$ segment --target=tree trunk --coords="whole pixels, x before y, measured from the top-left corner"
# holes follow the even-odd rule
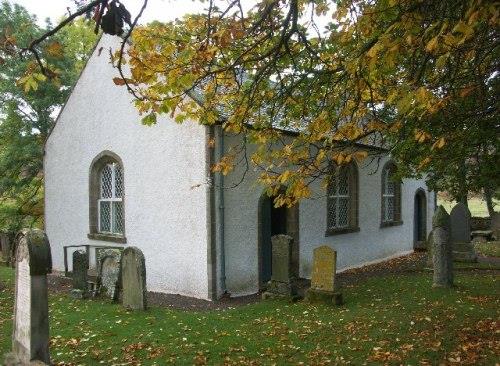
[[[484,198],[486,202],[487,207],[489,216],[492,217],[493,217],[495,210],[494,212],[493,197],[492,199],[493,194],[492,189],[489,187],[485,187],[483,191],[484,191]]]

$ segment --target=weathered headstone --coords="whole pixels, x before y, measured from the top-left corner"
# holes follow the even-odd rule
[[[9,266],[11,262],[12,258],[11,257],[12,251],[10,237],[7,233],[0,233],[0,239],[1,255],[6,265]]]
[[[145,310],[147,306],[146,293],[146,274],[145,259],[141,250],[135,247],[127,247],[122,253],[120,266],[121,264],[122,303],[125,308],[135,310]]]
[[[432,251],[433,255],[433,268],[434,272],[433,277],[433,287],[449,287],[453,286],[453,271],[452,248],[450,237],[450,218],[443,206],[439,206],[433,217],[433,247]]]
[[[471,240],[471,231],[470,227],[471,215],[469,209],[464,204],[460,202],[453,207],[450,214],[451,238],[453,254],[453,260],[467,262],[475,262],[477,259]]]
[[[427,242],[426,244],[428,249],[426,250],[428,251],[427,256],[427,262],[426,264],[431,267],[433,266],[433,238],[432,229],[427,238]]]
[[[469,209],[462,202],[458,202],[452,209],[450,213],[451,238],[452,242],[470,242],[470,221],[471,217]]]
[[[74,297],[83,298],[87,296],[88,292],[88,277],[87,273],[89,265],[89,261],[88,256],[86,252],[82,250],[78,250],[73,253],[73,264],[72,281],[72,285],[73,289],[71,293]]]
[[[496,212],[492,215],[491,220],[491,225],[492,237],[496,240],[500,240],[500,212]]]
[[[338,305],[342,304],[342,294],[336,290],[336,283],[335,283],[337,252],[327,246],[321,246],[313,250],[313,266],[311,280],[311,288],[308,289],[306,297],[309,302],[320,302]]]
[[[271,280],[268,284],[267,291],[262,295],[265,298],[276,296],[289,297],[294,297],[297,293],[296,285],[292,273],[292,252],[293,238],[287,235],[276,235],[271,238],[272,244],[272,271]]]
[[[117,288],[118,286],[120,267],[119,260],[115,256],[106,256],[102,259],[100,268],[101,268],[100,272],[101,288],[104,291],[106,295],[114,301],[117,300],[118,294]]]
[[[16,263],[16,277],[15,293],[13,341],[13,355],[24,365],[31,361],[38,360],[50,365],[49,346],[48,290],[47,285],[47,274],[52,271],[52,265],[50,245],[44,232],[40,230],[24,230],[17,236]]]

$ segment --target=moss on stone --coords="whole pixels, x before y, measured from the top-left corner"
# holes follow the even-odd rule
[[[433,228],[440,227],[448,227],[449,225],[450,219],[449,215],[446,211],[442,205],[440,205],[437,209],[433,217],[432,224]]]

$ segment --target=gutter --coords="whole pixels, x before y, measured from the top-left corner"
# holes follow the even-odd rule
[[[221,290],[223,294],[227,292],[226,283],[226,264],[225,257],[226,259],[225,250],[225,212],[224,189],[224,176],[221,172],[218,175],[218,210],[219,208],[218,223],[219,242],[220,248],[220,264],[221,286]],[[224,154],[224,132],[222,126],[217,127],[217,133],[218,147],[219,147],[217,159],[220,160]]]
[[[207,190],[206,221],[208,245],[207,246],[207,268],[208,290],[208,298],[213,301],[217,299],[217,279],[216,236],[216,218],[215,199],[214,174],[211,169],[215,159],[215,149],[210,146],[209,141],[212,141],[214,137],[214,126],[208,126],[206,129],[205,152],[205,173],[207,180]]]

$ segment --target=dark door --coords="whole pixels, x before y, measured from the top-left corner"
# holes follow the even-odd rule
[[[271,278],[272,272],[272,246],[271,237],[275,235],[287,233],[287,208],[283,207],[275,208],[273,202],[274,198],[265,197],[262,201],[260,227],[262,239],[261,254],[261,282],[264,283],[268,282]]]
[[[426,198],[425,193],[421,190],[416,192],[414,200],[414,249],[421,249],[425,247],[426,233]]]

